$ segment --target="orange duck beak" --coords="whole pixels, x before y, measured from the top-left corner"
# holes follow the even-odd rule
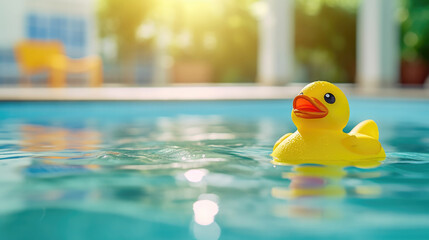
[[[299,95],[293,99],[293,111],[296,115],[297,117],[309,119],[323,118],[324,117],[328,114],[328,109],[318,100],[314,98],[303,95]]]

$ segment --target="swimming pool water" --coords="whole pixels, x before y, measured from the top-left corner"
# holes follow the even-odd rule
[[[367,168],[316,165],[276,166],[271,164],[269,155],[275,141],[285,133],[296,130],[290,119],[291,101],[133,102],[0,102],[0,239],[187,239],[429,239],[429,100],[410,100],[350,99],[351,115],[346,131],[362,120],[372,118],[379,124],[381,142],[387,153],[387,158],[381,165]]]

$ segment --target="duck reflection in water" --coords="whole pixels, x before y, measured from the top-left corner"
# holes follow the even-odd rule
[[[285,165],[293,166],[292,171],[282,172],[282,178],[290,180],[290,184],[287,188],[283,187],[273,187],[271,193],[274,198],[287,200],[287,204],[277,205],[273,209],[275,214],[282,217],[317,218],[335,218],[341,216],[341,208],[338,203],[349,195],[378,195],[381,190],[376,186],[366,186],[362,184],[354,186],[350,189],[345,186],[343,180],[351,178],[348,166],[363,169],[368,169],[375,168],[381,164],[382,160],[367,160],[360,162],[323,162],[317,161],[317,164],[312,162],[289,163],[280,164]],[[377,172],[371,171],[369,172],[361,172],[361,178],[366,174],[370,174],[372,177],[381,175]]]

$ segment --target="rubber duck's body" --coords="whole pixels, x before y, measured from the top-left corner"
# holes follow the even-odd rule
[[[307,85],[293,101],[292,119],[297,128],[296,132],[286,134],[275,143],[272,155],[275,162],[296,162],[309,160],[316,161],[350,161],[368,159],[385,159],[385,153],[381,145],[378,140],[379,135],[377,126],[374,121],[370,120],[363,121],[359,124],[349,133],[344,133],[343,130],[347,123],[349,118],[349,107],[347,99],[341,90],[334,85],[328,82],[318,81]]]

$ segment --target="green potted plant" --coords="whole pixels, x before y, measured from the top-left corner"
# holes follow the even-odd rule
[[[401,84],[408,85],[423,85],[429,74],[429,0],[403,0],[400,13],[401,27],[401,53],[402,57],[401,64]]]

